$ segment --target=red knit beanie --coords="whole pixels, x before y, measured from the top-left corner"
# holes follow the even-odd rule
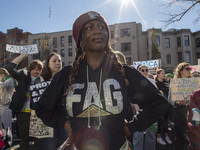
[[[83,14],[77,18],[73,25],[73,37],[76,42],[77,47],[80,47],[80,40],[82,29],[86,23],[87,23],[92,20],[99,20],[105,23],[105,24],[107,28],[108,34],[108,39],[109,37],[109,33],[110,35],[109,31],[110,33],[109,27],[106,20],[105,19],[102,15],[94,11],[91,11],[87,12]]]

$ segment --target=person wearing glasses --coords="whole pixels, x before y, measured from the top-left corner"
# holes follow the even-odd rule
[[[156,148],[156,135],[154,130],[153,129],[154,125],[155,126],[155,124],[149,127],[145,130],[141,132],[141,131],[134,132],[133,139],[133,146],[135,150],[155,150]],[[156,86],[155,80],[151,78],[149,78],[149,70],[147,66],[145,65],[141,65],[138,67],[138,71],[144,76],[155,86]],[[134,108],[136,109],[136,114],[141,112],[143,110],[136,104],[134,104]]]
[[[187,120],[187,113],[186,100],[182,100],[172,101],[171,98],[171,89],[169,89],[169,95],[168,99],[170,103],[174,106],[173,109],[173,113],[175,128],[175,149],[178,150],[184,150],[187,144],[186,139]],[[174,79],[179,78],[190,78],[191,76],[191,68],[189,63],[183,62],[183,63],[178,64],[174,72]]]

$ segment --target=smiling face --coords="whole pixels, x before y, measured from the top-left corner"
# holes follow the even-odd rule
[[[56,72],[60,71],[60,70],[62,66],[61,62],[61,58],[57,55],[54,55],[50,58],[48,67],[49,67],[52,73],[56,73]]]
[[[40,75],[41,71],[41,69],[40,69],[36,66],[35,68],[30,71],[31,76],[34,77],[38,77]]]
[[[84,48],[88,53],[90,51],[95,52],[104,51],[108,41],[108,32],[106,26],[102,21],[97,20],[93,20],[91,21],[90,21],[83,27],[82,32],[82,44]]]

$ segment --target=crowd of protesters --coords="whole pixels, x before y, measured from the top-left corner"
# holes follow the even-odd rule
[[[83,14],[76,19],[73,26],[73,36],[77,46],[77,50],[73,65],[62,67],[62,61],[60,55],[56,53],[50,53],[46,59],[44,64],[39,60],[33,60],[30,64],[28,69],[15,69],[18,65],[28,54],[21,54],[13,60],[4,68],[0,68],[0,102],[1,106],[0,115],[0,121],[4,129],[10,128],[12,131],[12,114],[16,115],[20,141],[20,146],[19,150],[29,150],[31,140],[29,135],[30,121],[31,113],[35,112],[45,125],[53,127],[54,131],[54,136],[50,138],[33,138],[34,143],[32,145],[34,150],[56,150],[63,142],[68,141],[62,146],[80,150],[96,149],[111,150],[156,150],[156,143],[161,145],[174,144],[175,150],[185,150],[189,141],[188,150],[200,150],[200,90],[195,91],[191,96],[189,103],[184,99],[172,101],[171,96],[170,79],[199,77],[199,73],[195,72],[191,73],[191,68],[189,63],[182,62],[175,68],[173,73],[167,73],[162,69],[157,69],[154,76],[151,75],[147,66],[141,65],[136,68],[127,65],[125,56],[120,51],[115,51],[111,48],[109,39],[110,35],[109,27],[104,17],[100,14],[94,11],[90,11]],[[51,83],[44,92],[37,103],[31,105],[30,86],[47,81],[51,81]],[[173,141],[169,135],[169,124],[173,124],[175,133],[175,140]],[[7,148],[10,146],[5,143],[3,146]],[[164,136],[161,135],[163,130]]]

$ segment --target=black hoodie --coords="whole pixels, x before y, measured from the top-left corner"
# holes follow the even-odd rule
[[[125,85],[124,78],[118,70],[115,65],[108,63],[105,60],[99,67],[94,70],[88,66],[86,62],[82,63],[78,70],[78,74],[75,78],[72,85],[73,89],[67,96],[67,99],[64,95],[68,86],[69,77],[71,70],[70,66],[65,67],[58,73],[54,77],[49,87],[45,91],[41,97],[39,102],[41,107],[36,112],[45,124],[54,127],[63,127],[67,119],[69,118],[74,135],[74,143],[79,150],[87,149],[85,146],[91,145],[101,147],[105,150],[119,150],[125,142],[126,137],[124,131],[125,124],[124,119],[127,113],[133,113],[129,109],[130,102],[138,104],[143,111],[138,116],[133,118],[127,125],[130,131],[130,132],[143,131],[160,118],[166,111],[168,106],[166,100],[149,80],[139,73],[136,69],[124,66],[125,73],[130,85]]]

